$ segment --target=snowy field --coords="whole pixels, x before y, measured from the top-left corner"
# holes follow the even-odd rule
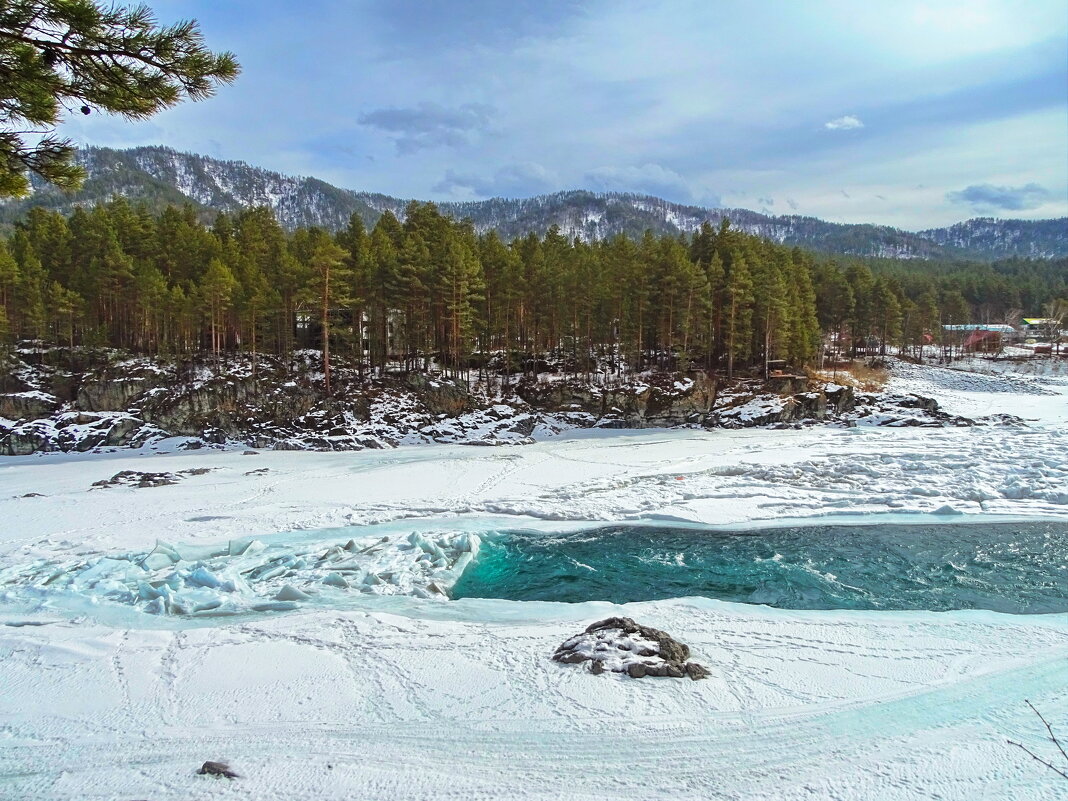
[[[422,446],[352,453],[199,451],[50,454],[0,459],[0,799],[352,799],[688,797],[706,799],[1064,799],[1068,783],[1005,742],[1016,739],[1052,760],[1054,751],[1025,697],[1068,739],[1068,616],[953,612],[791,611],[693,598],[622,605],[445,600],[441,592],[477,550],[478,533],[504,528],[568,530],[609,520],[756,527],[796,520],[957,521],[968,515],[1068,520],[1068,377],[897,366],[889,390],[935,396],[946,410],[987,424],[960,428],[815,427],[799,430],[576,432],[522,447]],[[548,660],[557,646],[593,621],[619,613],[672,633],[712,672],[703,682],[596,675]],[[135,592],[144,570],[179,572],[185,577],[167,597]],[[126,470],[172,474],[175,484],[92,486]],[[312,600],[274,567],[298,562],[302,577],[324,589]],[[232,781],[193,774],[205,760],[227,760],[241,777]],[[258,581],[226,586],[239,563]],[[265,592],[283,606],[254,608]]]

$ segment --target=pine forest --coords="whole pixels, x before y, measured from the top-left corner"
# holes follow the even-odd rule
[[[568,240],[555,229],[505,242],[494,233],[476,235],[471,224],[446,217],[431,203],[410,203],[401,221],[387,210],[369,231],[357,214],[336,234],[314,226],[287,233],[266,207],[218,215],[209,227],[191,206],[166,208],[157,216],[120,198],[91,208],[76,207],[70,217],[39,208],[31,209],[0,247],[0,335],[7,344],[22,339],[174,356],[201,351],[288,354],[298,348],[322,348],[329,382],[329,354],[342,354],[367,371],[439,369],[468,377],[474,369],[508,375],[546,369],[548,360],[566,373],[704,369],[728,375],[784,363],[799,369],[833,352],[878,352],[939,341],[943,324],[1007,321],[1066,294],[1066,260],[940,263],[927,261],[846,259],[814,254],[706,223],[692,236],[617,237],[591,243]]]

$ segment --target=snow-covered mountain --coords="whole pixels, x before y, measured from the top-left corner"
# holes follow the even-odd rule
[[[726,216],[736,228],[778,242],[797,245],[814,250],[862,256],[921,259],[955,257],[992,259],[1016,256],[1040,258],[1068,257],[1068,218],[1032,221],[977,218],[948,227],[915,232],[868,224],[840,224],[798,215],[771,216],[743,209],[692,207],[641,194],[599,193],[578,190],[521,199],[497,198],[481,201],[438,204],[444,213],[471,220],[478,232],[496,229],[506,240],[532,232],[543,233],[555,224],[565,236],[592,240],[624,233],[638,237],[647,229],[659,234],[691,233],[707,220],[716,226]],[[82,190],[70,196],[38,181],[32,198],[0,204],[0,222],[11,223],[34,204],[68,212],[74,205],[91,204],[121,195],[157,208],[172,203],[192,203],[206,214],[260,205],[269,206],[286,228],[316,225],[332,229],[342,227],[355,212],[370,226],[387,208],[402,217],[407,200],[384,195],[343,189],[312,177],[292,177],[239,162],[220,160],[161,147],[125,149],[87,148],[78,157],[90,174]]]
[[[997,219],[986,217],[971,219],[948,227],[921,231],[918,235],[941,246],[951,249],[1038,258],[1047,258],[1065,255],[1065,244],[1068,239],[1068,219],[1064,218],[1031,221],[1014,219]]]

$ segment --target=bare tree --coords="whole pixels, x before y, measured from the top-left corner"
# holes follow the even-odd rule
[[[1029,700],[1025,699],[1026,703],[1039,718],[1045,726],[1049,735],[1049,739],[1054,743],[1067,765],[1068,763],[1068,754],[1060,743],[1053,731],[1050,725],[1042,715]],[[1009,744],[1019,748],[1036,760],[1064,778],[1068,780],[1068,772],[1057,767],[1050,762],[1040,757],[1021,743],[1010,740],[1007,740]]]
[[[1048,339],[1053,345],[1055,353],[1059,356],[1060,348],[1060,333],[1066,317],[1068,317],[1068,300],[1062,299],[1056,299],[1045,304],[1044,309],[1045,318],[1042,326]]]

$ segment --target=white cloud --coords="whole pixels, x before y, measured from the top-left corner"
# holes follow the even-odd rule
[[[692,202],[694,198],[691,186],[678,172],[655,163],[647,163],[639,166],[610,166],[600,167],[586,172],[583,178],[586,184],[599,191],[616,191],[645,193],[679,202]]]
[[[850,130],[863,128],[864,124],[860,119],[852,115],[847,115],[829,121],[824,124],[824,128],[828,130]]]
[[[358,118],[359,124],[376,128],[393,136],[399,153],[410,154],[422,149],[441,145],[453,147],[458,147],[468,143],[471,134],[485,130],[496,111],[492,106],[476,103],[467,103],[454,108],[445,107],[435,103],[424,102],[413,108],[381,108],[361,114]]]
[[[960,191],[952,191],[946,194],[946,198],[953,203],[969,205],[978,212],[1019,211],[1037,209],[1052,197],[1052,192],[1034,182],[1021,186],[1017,187],[982,184],[971,185]]]
[[[442,180],[432,187],[433,191],[452,195],[456,190],[469,189],[476,195],[482,197],[506,197],[527,196],[551,191],[558,185],[558,177],[539,164],[529,162],[523,163],[509,164],[495,171],[492,176],[486,177],[475,174],[462,173],[449,169]]]

